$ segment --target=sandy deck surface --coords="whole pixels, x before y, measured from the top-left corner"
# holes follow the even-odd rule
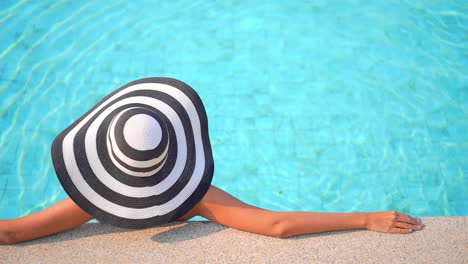
[[[345,231],[308,235],[285,239],[279,239],[235,230],[210,222],[180,222],[143,230],[128,230],[97,223],[89,223],[72,230],[52,236],[15,245],[0,245],[0,263],[177,263],[384,263],[468,263],[468,238],[467,217],[424,217],[423,221],[426,225],[424,230],[407,235],[386,234],[362,230]]]

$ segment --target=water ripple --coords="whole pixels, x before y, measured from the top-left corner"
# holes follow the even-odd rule
[[[0,87],[0,93],[1,93],[6,89],[7,89],[13,80],[15,80],[19,73],[22,68],[23,62],[31,53],[36,47],[42,43],[42,41],[50,34],[44,34],[43,37],[35,41],[35,42],[19,60],[14,71],[13,76],[7,78],[7,81],[5,85],[1,86]],[[36,17],[33,21],[29,23],[29,25],[33,25],[44,16],[48,13],[54,11],[54,9],[53,8],[58,6],[64,2],[62,1],[60,2],[56,2],[51,8],[46,10],[37,16]],[[57,30],[58,25],[54,25],[50,31],[49,29],[49,32],[53,32]],[[26,87],[22,87],[24,88],[19,92],[19,94],[23,93]],[[23,34],[27,34],[25,31]]]
[[[29,1],[30,0],[22,0],[22,1],[13,6],[10,7],[5,9],[0,12],[0,17],[6,14],[5,18],[0,18],[0,23],[3,22],[4,22],[11,17],[12,17],[11,13],[17,8],[20,7]]]
[[[28,95],[18,107],[18,110],[15,112],[13,120],[8,129],[6,129],[0,138],[0,148],[7,142],[7,138],[11,133],[16,125],[17,120],[22,108],[25,106],[36,96],[37,92],[41,91],[45,94],[54,87],[57,82],[57,80],[45,90],[41,90],[46,81],[49,74],[56,65],[50,63],[46,73],[42,77],[42,79],[36,87]],[[86,36],[87,31],[84,31],[72,42],[66,50],[57,55],[35,64],[29,74],[26,83],[21,90],[16,93],[13,98],[7,100],[7,105],[0,112],[0,116],[14,103],[18,100],[21,95],[29,88],[29,82],[34,75],[33,74],[40,66],[45,65],[49,62],[53,62],[57,58],[61,58],[71,51],[76,52],[75,46],[81,40],[83,36]],[[40,39],[41,41],[64,25],[64,23],[60,23],[60,25],[56,25]],[[100,41],[96,41],[84,51],[88,51],[106,37],[110,32],[102,35]],[[23,59],[32,52],[33,48],[42,43],[40,41],[36,41],[34,45],[28,51],[23,57]],[[89,27],[89,30],[93,29],[97,24],[103,22],[100,20],[96,20],[97,22]],[[115,13],[107,18],[121,15],[124,11]],[[65,72],[73,66],[73,63],[65,69]],[[17,71],[15,76],[9,78],[9,80],[14,80],[18,72]],[[75,16],[82,11],[78,11],[73,15]],[[4,86],[8,87],[9,83]],[[82,51],[82,55],[86,53]],[[55,39],[53,43],[58,39]],[[1,86],[0,88],[0,94],[1,92]],[[66,21],[70,19],[69,17]],[[112,32],[116,30],[115,28]],[[104,22],[106,22],[105,18]]]

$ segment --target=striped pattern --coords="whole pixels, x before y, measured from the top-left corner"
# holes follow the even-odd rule
[[[214,167],[208,132],[208,123],[205,110],[199,97],[191,87],[177,80],[168,78],[147,78],[132,82],[115,91],[106,97],[87,113],[62,132],[54,141],[52,147],[52,156],[55,170],[62,185],[70,197],[85,211],[100,221],[121,227],[132,228],[145,228],[176,220],[192,209],[207,191],[211,183]]]

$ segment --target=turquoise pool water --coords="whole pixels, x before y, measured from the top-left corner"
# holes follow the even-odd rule
[[[216,167],[213,183],[249,203],[275,210],[302,210],[334,212],[396,210],[419,216],[468,215],[467,180],[468,133],[467,8],[465,1],[196,1],[31,1],[0,1],[0,219],[19,217],[45,208],[66,197],[54,173],[50,157],[50,144],[57,134],[109,92],[134,79],[151,76],[165,76],[181,79],[197,89],[207,108]]]

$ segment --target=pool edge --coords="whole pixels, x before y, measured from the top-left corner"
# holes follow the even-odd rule
[[[386,263],[390,262],[417,263],[463,263],[467,257],[468,234],[466,225],[468,216],[452,216],[450,217],[421,217],[426,226],[423,230],[404,235],[398,234],[387,234],[362,230],[340,231],[307,235],[285,239],[281,239],[258,235],[224,227],[215,223],[201,221],[173,223],[158,227],[141,230],[129,230],[98,223],[88,223],[72,230],[59,234],[36,240],[17,244],[0,246],[0,256],[4,263],[145,263],[153,262],[178,263],[287,263]]]

